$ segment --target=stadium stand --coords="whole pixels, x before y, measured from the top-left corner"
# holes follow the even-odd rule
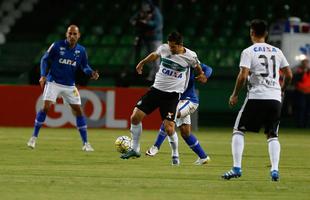
[[[133,55],[134,31],[127,19],[139,8],[140,1],[135,0],[130,3],[119,0],[110,1],[106,0],[69,0],[65,1],[55,0],[13,0],[11,1],[0,1],[1,28],[0,33],[0,83],[29,83],[28,76],[38,64],[41,55],[52,42],[63,38],[66,27],[71,23],[79,24],[82,34],[81,43],[87,47],[91,65],[98,69],[108,80],[109,84],[115,84],[115,80],[124,69],[134,71],[135,65]],[[241,50],[250,44],[247,25],[251,19],[259,17],[272,22],[278,19],[284,19],[291,15],[302,17],[304,21],[309,21],[309,14],[305,5],[299,7],[291,0],[284,2],[280,1],[272,2],[266,0],[258,1],[243,1],[239,0],[232,3],[226,0],[212,1],[194,0],[182,0],[164,1],[157,1],[163,14],[164,20],[164,39],[171,30],[179,30],[185,36],[185,45],[192,49],[196,50],[201,60],[212,66],[216,66],[215,78],[222,79],[230,78],[236,72]],[[268,5],[262,10],[260,5]],[[11,16],[14,20],[6,20]],[[10,24],[8,29],[4,24]],[[6,41],[1,42],[1,38]]]
[[[117,86],[130,86],[145,85],[145,81],[135,75],[134,46],[135,32],[128,19],[139,9],[141,0],[133,0],[129,2],[122,0],[65,0],[12,0],[8,1],[0,0],[0,84],[38,84],[39,74],[39,62],[42,55],[53,41],[63,39],[67,26],[72,23],[78,25],[82,34],[80,43],[87,48],[90,64],[101,73],[100,81],[90,82],[79,73],[80,85]],[[258,1],[246,1],[238,0],[234,1],[222,0],[212,1],[198,0],[155,0],[161,9],[164,21],[164,39],[172,30],[178,30],[183,33],[185,46],[196,51],[201,61],[208,64],[214,68],[212,79],[206,86],[197,85],[200,92],[200,97],[205,103],[200,105],[200,112],[205,114],[199,115],[200,120],[209,122],[212,115],[213,122],[222,121],[232,122],[234,117],[224,114],[232,111],[227,111],[227,99],[234,84],[234,79],[238,71],[238,64],[241,50],[251,43],[248,33],[248,25],[251,19],[256,18],[266,19],[270,23],[282,20],[286,20],[291,16],[296,16],[306,22],[310,22],[310,14],[308,10],[310,6],[310,0],[299,4],[293,0],[275,1],[262,0]]]
[[[28,74],[33,67],[38,64],[37,60],[37,54],[42,53],[42,49],[45,45],[44,40],[48,33],[54,29],[49,25],[61,21],[62,14],[65,14],[65,10],[57,12],[60,18],[55,18],[54,12],[61,4],[56,1],[52,3],[52,1],[47,1],[43,3],[36,0],[13,0],[14,4],[9,1],[3,1],[1,5],[1,9],[9,4],[12,11],[8,11],[3,14],[4,17],[1,21],[2,26],[5,18],[12,15],[9,13],[21,11],[20,15],[9,28],[8,32],[6,34],[6,42],[0,46],[0,74],[1,72],[0,81],[2,83],[19,83],[28,84]],[[0,33],[6,30],[1,28]],[[66,7],[65,2],[62,6]]]

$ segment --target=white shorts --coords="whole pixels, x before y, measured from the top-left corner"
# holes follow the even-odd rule
[[[51,82],[46,82],[46,83],[43,94],[43,100],[46,100],[51,101],[55,103],[57,98],[60,97],[62,97],[65,104],[76,104],[81,105],[81,100],[80,95],[77,88],[74,86],[68,86]]]
[[[181,114],[180,118],[177,118],[176,121],[176,126],[179,127],[183,124],[191,124],[191,114],[193,114],[197,109],[199,105],[199,104],[191,102],[192,101],[186,100],[180,100],[177,107],[178,112],[182,113]]]

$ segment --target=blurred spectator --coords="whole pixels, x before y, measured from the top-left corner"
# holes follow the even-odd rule
[[[301,61],[301,64],[293,69],[294,75],[293,82],[295,86],[294,101],[294,113],[296,121],[298,127],[302,128],[306,128],[308,124],[310,112],[310,67],[309,58],[305,58],[305,59]]]
[[[150,0],[143,0],[141,4],[140,10],[131,17],[130,22],[136,29],[135,48],[135,61],[137,64],[140,59],[142,47],[146,48],[146,54],[156,51],[158,47],[162,44],[162,37],[163,22],[162,15],[158,7]],[[158,71],[159,61],[153,62],[149,64],[149,73],[147,77],[147,81],[153,81],[155,77],[156,72]]]

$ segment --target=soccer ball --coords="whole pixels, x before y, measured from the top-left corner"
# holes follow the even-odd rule
[[[130,138],[127,136],[120,136],[116,139],[115,144],[116,150],[121,153],[125,153],[130,149],[132,145],[131,144],[131,138]]]

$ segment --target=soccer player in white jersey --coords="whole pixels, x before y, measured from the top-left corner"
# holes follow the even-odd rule
[[[268,149],[271,165],[270,173],[272,181],[279,181],[279,172],[280,144],[278,138],[278,133],[280,118],[282,96],[287,85],[291,82],[292,74],[287,61],[281,50],[264,42],[267,35],[267,23],[261,19],[256,19],[251,22],[250,29],[250,36],[253,43],[254,44],[242,51],[240,63],[240,69],[233,92],[229,99],[229,105],[233,106],[237,104],[238,100],[238,96],[240,91],[247,81],[248,89],[247,96],[241,109],[236,119],[233,131],[231,147],[232,145],[233,168],[221,176],[225,179],[238,178],[242,175],[241,165],[244,146],[244,136],[246,131],[259,132],[262,125],[267,138]],[[279,71],[283,72],[284,82],[281,89],[279,81]]]
[[[152,112],[157,108],[159,109],[164,126],[164,129],[169,138],[174,150],[177,150],[177,141],[175,131],[175,126],[176,110],[180,95],[184,92],[187,87],[189,79],[190,67],[194,68],[197,72],[196,79],[204,84],[207,80],[207,79],[203,72],[198,59],[196,53],[188,49],[183,46],[183,39],[181,34],[177,32],[171,32],[168,37],[168,44],[161,45],[156,51],[151,53],[147,57],[140,61],[136,67],[136,71],[140,74],[142,74],[144,64],[155,61],[160,58],[161,62],[159,67],[159,71],[156,73],[155,80],[149,91],[138,101],[131,116],[131,127],[130,129],[132,137],[132,149],[126,153],[121,155],[121,159],[127,159],[133,157],[141,157],[139,140],[142,130],[142,121],[144,117]]]
[[[177,107],[177,114],[176,125],[179,129],[182,137],[186,143],[195,153],[199,158],[193,163],[196,165],[202,165],[206,164],[210,161],[210,157],[208,155],[201,146],[199,141],[193,133],[191,129],[192,129],[191,122],[191,116],[197,109],[199,105],[199,100],[198,96],[196,92],[195,81],[195,76],[192,70],[191,70],[189,83],[187,88],[181,96],[180,100]],[[146,156],[154,156],[158,153],[161,146],[165,139],[166,139],[167,135],[164,131],[164,127],[162,123],[161,125],[156,140],[153,146],[149,148],[146,152]],[[212,73],[212,68],[202,63],[201,62],[201,66],[207,79],[209,79]],[[176,165],[180,163],[179,156],[177,151],[172,151],[176,154],[173,157],[172,164]]]
[[[51,105],[56,102],[57,97],[61,96],[66,104],[69,104],[76,118],[76,125],[78,130],[79,130],[83,145],[82,150],[87,151],[94,151],[94,150],[89,143],[87,137],[87,124],[81,108],[81,99],[78,90],[75,85],[75,71],[79,68],[92,79],[97,80],[99,76],[98,72],[93,70],[88,64],[88,61],[85,48],[78,43],[80,36],[79,28],[75,25],[70,25],[67,30],[66,35],[66,39],[54,42],[41,59],[40,71],[41,77],[39,81],[42,88],[44,88],[43,97],[43,107],[37,114],[35,119],[34,130],[32,136],[26,145],[31,148],[35,148],[36,143],[39,133],[39,131],[45,120],[48,111]]]

